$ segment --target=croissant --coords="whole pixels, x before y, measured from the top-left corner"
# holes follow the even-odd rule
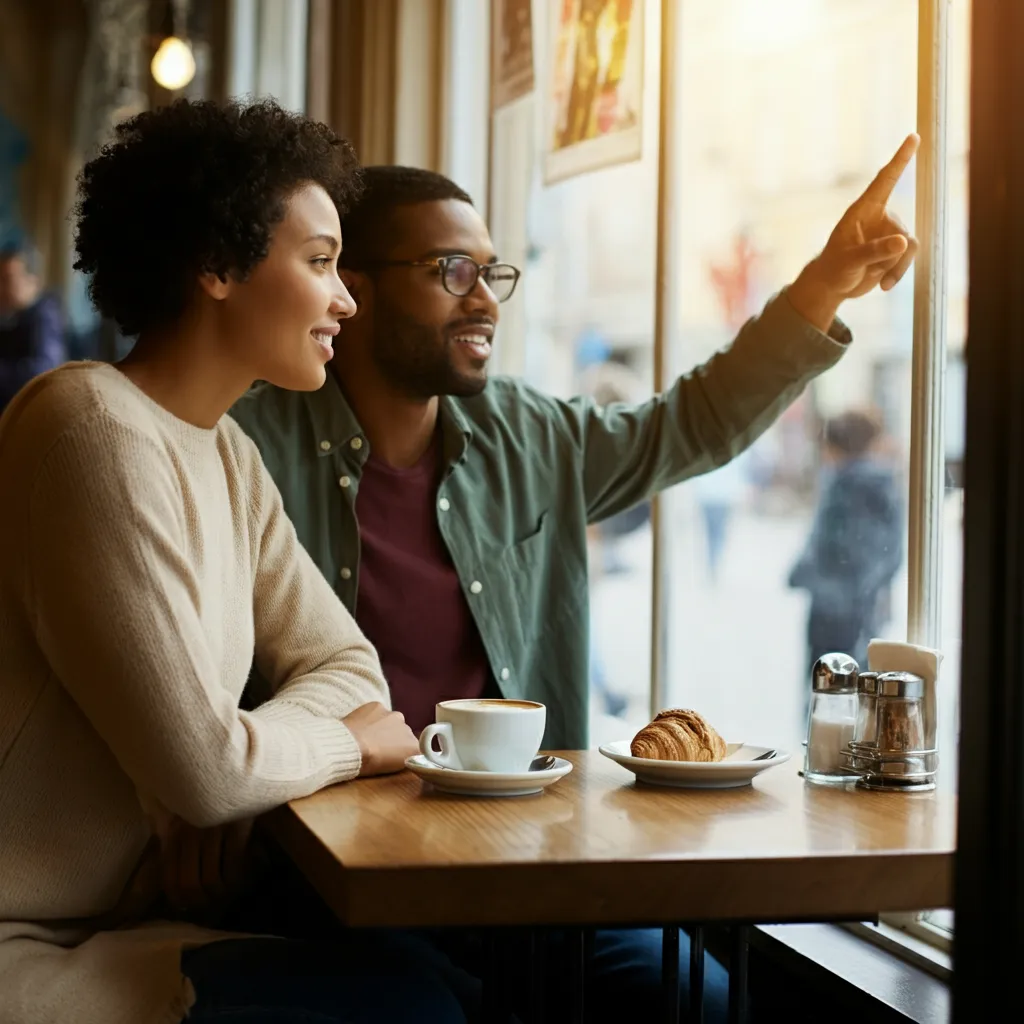
[[[652,759],[706,762],[722,761],[726,753],[726,743],[716,730],[708,724],[700,714],[692,710],[670,709],[659,713],[652,723],[640,730],[631,743],[632,756]]]

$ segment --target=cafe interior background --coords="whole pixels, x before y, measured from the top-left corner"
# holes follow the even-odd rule
[[[597,0],[597,62],[618,87],[591,127],[572,129],[572,76],[562,24],[571,0],[18,0],[0,0],[0,246],[30,236],[43,255],[45,281],[63,299],[71,355],[115,359],[130,344],[96,316],[72,264],[68,211],[76,171],[121,116],[183,96],[273,95],[287,106],[328,121],[352,139],[363,161],[409,163],[441,170],[469,191],[488,218],[500,257],[524,268],[523,284],[502,313],[495,367],[554,393],[641,400],[715,351],[822,245],[831,226],[925,112],[944,151],[941,193],[918,205],[913,170],[898,185],[892,205],[908,225],[926,211],[928,268],[942,272],[938,291],[916,288],[912,279],[843,308],[856,340],[840,369],[815,382],[788,412],[737,461],[593,532],[592,547],[591,744],[631,734],[662,706],[695,706],[727,736],[755,721],[770,741],[798,750],[806,731],[808,597],[787,582],[810,531],[823,472],[822,424],[843,411],[872,409],[883,423],[884,456],[898,481],[908,512],[902,564],[883,598],[880,636],[929,643],[945,654],[939,691],[941,787],[957,787],[963,564],[971,0]],[[951,910],[889,920],[873,930],[890,955],[949,979],[954,920]],[[661,68],[661,28],[666,4],[672,4],[675,67]],[[921,21],[942,7],[944,36],[925,39]],[[193,63],[165,45],[171,36],[187,40]],[[921,473],[930,458],[942,472]]]

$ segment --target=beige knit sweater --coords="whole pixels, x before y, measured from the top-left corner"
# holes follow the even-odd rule
[[[193,996],[178,967],[182,947],[209,941],[216,933],[172,922],[117,928],[126,903],[144,904],[153,893],[148,871],[138,870],[153,829],[145,808],[163,808],[199,827],[247,817],[359,774],[359,746],[339,719],[367,701],[390,702],[375,653],[301,546],[253,444],[227,416],[212,431],[190,426],[154,403],[112,366],[82,363],[55,370],[26,387],[0,420],[0,1022],[6,1024],[155,1024],[182,1020]],[[265,677],[275,681],[275,696],[252,714],[238,708],[253,656]]]

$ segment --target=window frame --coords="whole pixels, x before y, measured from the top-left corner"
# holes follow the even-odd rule
[[[971,31],[970,105],[968,354],[966,417],[964,536],[964,605],[959,761],[958,844],[955,877],[956,928],[953,1020],[996,1020],[1019,994],[1019,974],[1024,945],[1024,765],[1024,547],[1021,526],[1024,516],[1024,292],[1024,251],[1019,244],[1024,225],[1024,130],[1018,113],[1024,100],[1024,67],[1019,58],[1019,41],[1024,35],[1024,6],[1017,0],[985,0],[974,4]]]
[[[945,454],[945,390],[947,347],[948,263],[948,193],[946,177],[948,151],[949,0],[918,0],[918,44],[917,129],[922,141],[917,157],[915,231],[921,246],[915,261],[911,402],[910,475],[908,510],[908,641],[937,648],[941,637],[941,606],[942,540]]]
[[[935,649],[941,646],[942,615],[943,529],[945,487],[948,272],[948,131],[949,33],[951,0],[918,0],[917,95],[917,130],[922,140],[916,160],[915,233],[921,246],[915,260],[912,353],[910,457],[908,507],[908,582],[907,641]],[[951,947],[952,933],[929,921],[927,910],[914,914],[880,915],[881,922],[948,953]]]

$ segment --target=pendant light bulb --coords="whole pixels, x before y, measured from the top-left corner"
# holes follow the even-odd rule
[[[170,91],[178,91],[190,83],[195,74],[196,68],[194,56],[188,43],[175,36],[169,36],[162,41],[151,62],[151,72],[156,83]]]

